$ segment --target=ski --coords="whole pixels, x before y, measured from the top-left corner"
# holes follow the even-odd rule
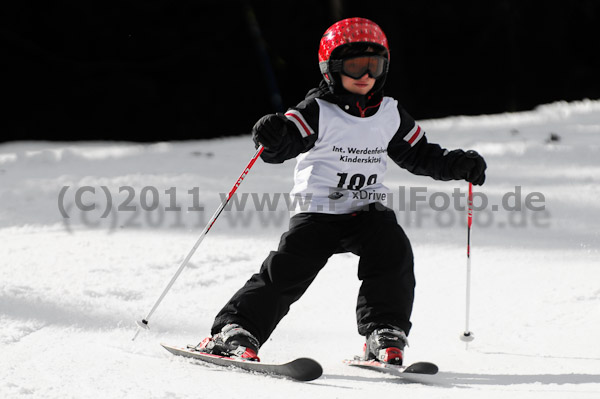
[[[438,367],[434,363],[426,362],[418,362],[405,366],[400,366],[387,364],[374,360],[363,360],[359,358],[356,358],[352,360],[344,360],[344,363],[351,366],[375,371],[388,374],[402,377],[410,374],[433,375],[438,372]]]
[[[279,364],[267,363],[238,359],[205,353],[195,350],[193,346],[189,346],[186,348],[177,347],[165,344],[161,344],[165,349],[175,355],[191,358],[207,363],[224,367],[232,367],[261,374],[284,377],[299,381],[310,381],[318,378],[322,375],[323,370],[320,364],[314,360],[309,358],[298,358],[289,362]]]

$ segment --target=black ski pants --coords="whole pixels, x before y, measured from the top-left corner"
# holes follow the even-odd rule
[[[411,328],[410,317],[413,305],[415,281],[413,266],[413,255],[409,240],[403,230],[398,224],[394,212],[380,204],[371,204],[368,208],[351,214],[337,215],[317,213],[302,213],[291,217],[289,230],[282,235],[278,250],[270,252],[258,273],[253,275],[216,316],[211,332],[217,334],[225,324],[238,323],[255,335],[261,344],[265,343],[281,319],[288,313],[290,306],[301,297],[331,256],[336,253],[351,252],[359,256],[358,277],[362,282],[359,290],[356,311],[359,334],[366,335],[379,326],[392,326],[399,327],[408,334]]]

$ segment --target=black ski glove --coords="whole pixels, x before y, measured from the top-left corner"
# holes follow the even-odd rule
[[[281,144],[283,137],[287,132],[286,124],[288,119],[282,114],[269,114],[261,118],[254,126],[252,130],[252,137],[257,147],[261,144],[267,149],[272,149],[276,148]]]
[[[485,171],[487,167],[486,163],[482,156],[475,151],[469,150],[458,157],[454,165],[453,171],[456,179],[463,179],[475,185],[482,185],[485,181]]]

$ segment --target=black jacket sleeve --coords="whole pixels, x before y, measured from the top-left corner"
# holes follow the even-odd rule
[[[437,144],[428,142],[424,132],[407,112],[399,105],[401,121],[398,131],[388,145],[388,154],[393,161],[401,167],[416,175],[422,175],[429,176],[435,179],[444,181],[458,179],[455,175],[455,162],[465,153],[461,150],[448,151]]]
[[[318,138],[319,112],[319,106],[315,99],[317,92],[313,96],[310,91],[306,99],[296,106],[289,109],[285,114],[287,120],[280,144],[275,148],[266,149],[262,152],[261,157],[266,163],[281,163],[311,149]]]

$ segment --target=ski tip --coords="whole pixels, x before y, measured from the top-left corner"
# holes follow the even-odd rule
[[[389,373],[397,375],[406,373],[411,374],[424,374],[433,375],[438,373],[438,366],[430,362],[418,362],[405,366],[399,366],[382,363],[376,360],[364,360],[358,359],[350,360],[348,359],[343,361],[345,364],[356,367],[369,369],[377,371]]]
[[[293,378],[299,381],[311,381],[319,378],[323,373],[323,369],[321,365],[316,360],[309,358],[298,358],[287,364],[296,371]]]
[[[410,365],[404,370],[404,373],[409,373],[426,374],[433,375],[438,373],[439,369],[437,365],[433,363],[429,362],[418,362]]]
[[[183,348],[161,343],[159,344],[173,354],[195,359],[221,366],[233,366],[248,371],[252,371],[269,375],[284,377],[299,381],[311,381],[320,377],[323,373],[323,367],[316,361],[309,358],[298,358],[286,363],[267,363],[257,362],[205,353],[194,350],[194,347]]]

